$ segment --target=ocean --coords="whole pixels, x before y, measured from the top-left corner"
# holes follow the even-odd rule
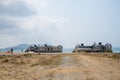
[[[120,47],[113,47],[112,49],[114,53],[116,53],[114,52],[120,53]]]
[[[63,51],[63,53],[72,53],[73,49],[74,48],[64,48]],[[113,52],[114,53],[120,53],[120,47],[114,47],[112,48]],[[14,52],[21,52],[21,49],[15,49]],[[6,52],[6,50],[1,50],[0,52]],[[22,50],[25,51],[25,49]]]

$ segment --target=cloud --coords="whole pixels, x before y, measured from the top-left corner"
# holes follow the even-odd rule
[[[7,15],[8,16],[29,16],[35,14],[35,12],[30,9],[29,8],[26,4],[21,1],[14,1],[16,2],[11,3],[13,2],[9,3],[7,3],[7,2],[3,4],[0,4],[0,15],[2,16],[6,15],[5,16]]]
[[[16,27],[15,24],[11,23],[13,21],[5,20],[0,19],[0,30],[11,29]]]
[[[48,21],[45,20],[44,22],[43,19],[45,18],[39,19],[40,17],[41,18],[39,14],[36,13],[39,12],[42,6],[46,5],[46,1],[42,0],[11,0],[13,1],[9,0],[0,0],[0,34],[6,34],[12,35],[16,33],[17,34],[21,34],[19,33],[23,34],[24,32],[28,32],[32,30],[26,30],[28,29],[26,28],[31,29],[29,28],[34,26],[35,27],[39,25],[43,26],[41,25],[44,23]],[[38,22],[38,21],[42,21],[43,22]],[[34,17],[35,16],[36,16],[36,18]],[[37,16],[38,17],[39,17],[38,19]],[[41,24],[38,24],[39,23]],[[10,34],[9,33],[10,31]]]
[[[0,16],[23,16],[24,17],[36,15],[40,10],[42,6],[46,5],[46,2],[42,0],[11,0],[13,1],[9,0],[1,0],[0,3]]]
[[[68,25],[68,20],[64,18],[60,17],[50,17],[46,16],[48,17],[44,16],[45,17],[41,16],[36,16],[33,18],[34,17],[30,17],[33,19],[30,19],[30,18],[24,21],[21,26],[22,26],[21,28],[25,31],[28,37],[25,38],[29,39],[28,38],[31,40],[33,40],[37,42],[43,42],[54,43],[52,42],[57,43],[59,41],[61,41],[64,36],[65,38],[65,34],[62,34],[66,32],[67,33],[66,29],[67,30],[69,30],[65,28],[69,28],[65,25]]]
[[[54,42],[55,43],[59,42],[60,39],[57,39],[63,37],[65,31],[67,27],[65,26],[70,22],[65,17],[59,16],[42,15],[41,14],[42,10],[44,13],[44,7],[47,6],[47,2],[44,0],[10,0],[1,0],[0,3],[0,35],[2,39],[2,42],[1,40],[0,44],[7,44],[11,45],[17,43],[15,44],[22,43],[34,43],[50,43]],[[8,41],[6,43],[6,40],[10,40]],[[3,47],[7,45],[2,46]],[[62,32],[64,33],[61,33]]]
[[[6,5],[6,6],[11,4],[12,3],[13,3],[17,0],[11,0],[13,1],[9,0],[1,0],[0,3],[0,5]]]
[[[46,4],[48,3],[44,0],[22,0],[26,2],[26,5],[30,7],[31,9],[40,10],[42,6],[48,5]]]
[[[60,37],[61,38],[66,34],[62,34],[66,32],[65,30],[68,30],[65,28],[69,28],[65,25],[68,25],[69,21],[69,20],[66,19],[66,18],[58,16],[41,16],[35,15],[37,16],[26,17],[28,18],[24,17],[0,17],[0,22],[1,20],[0,27],[1,25],[0,30],[0,34],[3,35],[7,35],[7,36],[9,35],[8,39],[15,41],[13,40],[19,41],[25,43],[51,43],[55,42],[53,43],[58,43],[60,41]],[[18,40],[14,39],[12,39],[15,38],[15,36],[16,36]],[[9,38],[11,36],[12,37],[14,38],[10,38]]]

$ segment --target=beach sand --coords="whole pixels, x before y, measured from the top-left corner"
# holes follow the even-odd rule
[[[88,53],[81,53],[65,54],[61,53],[53,54],[28,54],[20,53],[12,54],[1,53],[0,56],[0,80],[119,80],[120,78],[120,54],[108,54],[100,53],[102,54]]]

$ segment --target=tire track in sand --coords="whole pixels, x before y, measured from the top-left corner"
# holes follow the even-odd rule
[[[87,80],[86,76],[90,75],[89,74],[85,68],[85,67],[81,61],[78,62],[75,55],[73,56],[64,56],[61,64],[58,68],[54,75],[52,80]]]
[[[117,71],[111,70],[113,68],[109,65],[104,63],[103,62],[102,58],[93,57],[85,55],[66,55],[68,56],[63,56],[63,58],[61,64],[62,65],[60,65],[51,72],[52,76],[53,77],[48,77],[45,79],[42,80],[119,80],[120,78],[119,73],[115,72]]]

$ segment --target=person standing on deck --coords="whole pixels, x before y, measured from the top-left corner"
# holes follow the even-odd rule
[[[23,49],[21,49],[21,52],[23,52]]]
[[[11,50],[11,54],[13,54],[13,48],[11,48],[10,52]]]

